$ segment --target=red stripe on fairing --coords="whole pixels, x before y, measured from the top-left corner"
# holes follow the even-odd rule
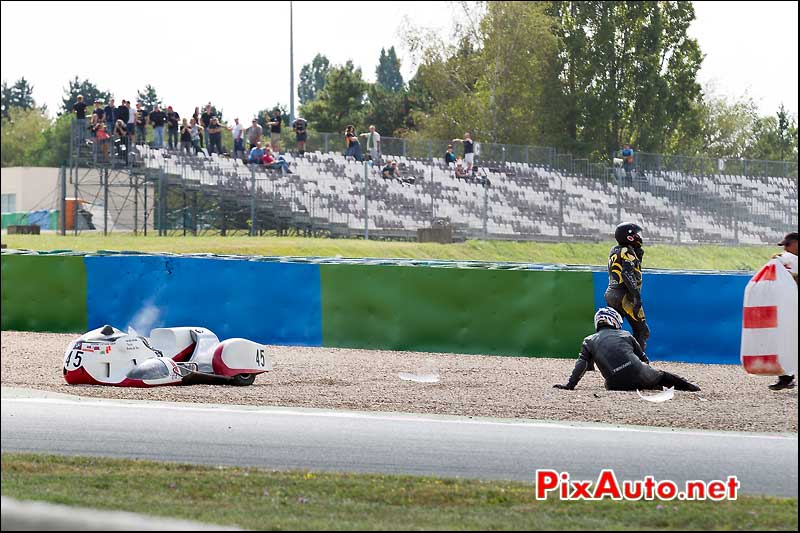
[[[777,306],[751,306],[749,307],[744,307],[743,320],[743,328],[747,329],[776,328],[778,324],[777,319]]]
[[[267,372],[263,368],[259,369],[232,369],[227,366],[222,359],[222,355],[224,344],[220,343],[215,349],[212,360],[212,368],[215,374],[228,377],[240,374],[250,374],[263,373]]]
[[[194,351],[197,343],[192,343],[186,348],[171,358],[174,362],[186,362],[190,358]]]
[[[781,375],[785,373],[778,360],[778,355],[742,355],[742,362],[747,373],[751,374],[774,375]]]
[[[72,385],[83,384],[124,387],[130,387],[147,388],[182,384],[182,381],[160,384],[148,384],[141,380],[136,379],[126,378],[122,381],[118,383],[111,383],[101,382],[92,377],[84,367],[80,367],[79,369],[67,371],[64,377],[67,383]]]
[[[752,278],[751,282],[768,281],[776,281],[776,273],[775,264],[767,264]]]

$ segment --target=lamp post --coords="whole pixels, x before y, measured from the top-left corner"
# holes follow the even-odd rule
[[[293,55],[293,8],[292,1],[290,1],[290,72],[290,113],[289,122],[291,125],[294,121],[294,82]]]

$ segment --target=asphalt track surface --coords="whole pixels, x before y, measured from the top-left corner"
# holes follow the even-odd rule
[[[759,434],[584,424],[571,424],[517,420],[269,407],[257,407],[91,399],[37,391],[3,388],[2,411],[2,452],[30,452],[118,457],[213,465],[254,466],[281,470],[298,469],[324,471],[366,472],[531,481],[537,468],[568,472],[573,480],[595,480],[602,468],[613,468],[618,479],[642,479],[648,475],[681,483],[690,480],[724,480],[731,475],[738,476],[742,493],[798,497],[798,434]]]

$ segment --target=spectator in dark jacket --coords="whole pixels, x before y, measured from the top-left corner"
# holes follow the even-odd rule
[[[117,117],[116,114],[115,100],[112,98],[109,103],[105,106],[104,111],[104,115],[106,123],[106,130],[111,133],[114,129]]]
[[[168,141],[168,147],[172,150],[176,149],[178,145],[178,133],[180,122],[180,117],[178,113],[173,110],[172,106],[168,106],[166,114]]]
[[[166,115],[156,103],[153,110],[149,115],[149,120],[153,127],[154,136],[153,147],[159,149],[163,147],[164,133],[164,127],[166,120]]]
[[[130,115],[130,110],[128,106],[128,102],[123,99],[121,104],[116,110],[116,119],[122,120],[125,125],[127,130],[127,125],[129,121]]]

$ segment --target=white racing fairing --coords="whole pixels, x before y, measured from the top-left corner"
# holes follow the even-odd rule
[[[88,384],[135,387],[146,387],[206,382],[230,383],[238,385],[251,385],[257,374],[272,370],[272,364],[265,345],[241,338],[233,338],[220,342],[217,336],[207,329],[194,327],[160,328],[152,330],[149,338],[140,336],[133,330],[125,332],[107,325],[91,331],[72,341],[65,351],[63,373],[68,384]]]

